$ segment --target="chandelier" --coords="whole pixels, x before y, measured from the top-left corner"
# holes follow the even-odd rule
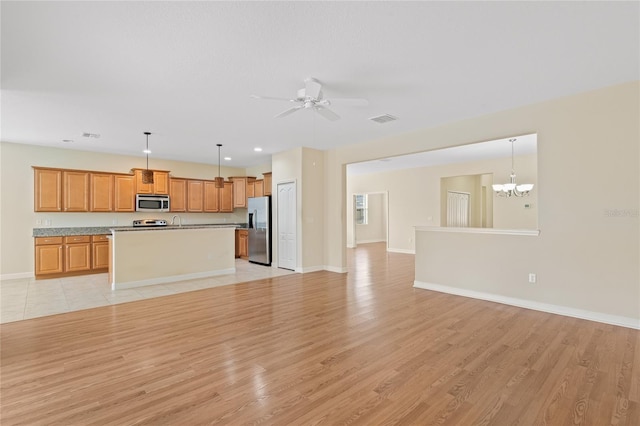
[[[493,184],[492,187],[496,195],[503,197],[509,197],[514,196],[519,197],[528,196],[530,192],[533,188],[535,184],[516,184],[516,175],[514,169],[514,143],[517,139],[513,138],[508,140],[511,142],[511,161],[512,165],[511,167],[510,182],[503,184]]]

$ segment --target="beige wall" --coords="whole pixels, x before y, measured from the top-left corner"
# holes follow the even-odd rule
[[[323,198],[324,190],[324,152],[318,150],[307,148],[302,148],[302,181],[301,179],[302,210],[301,214],[302,220],[302,265],[303,271],[320,270],[324,268],[324,254],[323,250],[317,248],[317,242],[323,241],[324,229],[324,219],[323,215],[324,207],[324,202]]]
[[[347,193],[346,208],[348,224],[347,229],[347,241],[352,242],[352,214],[354,193],[383,192],[388,190],[389,232],[389,251],[414,252],[414,225],[440,225],[442,216],[441,185],[440,181],[442,177],[447,177],[493,173],[494,181],[499,182],[506,181],[510,172],[511,158],[502,158],[464,163],[390,171],[389,172],[350,176],[347,180]],[[530,196],[522,198],[504,198],[489,196],[492,201],[493,215],[492,223],[495,228],[506,229],[537,229],[537,184]],[[522,182],[537,183],[536,174],[537,164],[536,155],[515,157],[519,167],[516,171]],[[534,206],[529,209],[524,209],[525,203]]]
[[[323,269],[324,253],[322,249],[324,232],[324,166],[325,152],[304,147],[299,147],[291,150],[273,155],[272,160],[274,197],[272,197],[273,205],[273,246],[273,261],[276,266],[278,255],[277,251],[278,231],[277,223],[278,207],[276,189],[278,183],[291,182],[296,182],[297,224],[297,247],[296,270],[300,272],[304,272]]]
[[[385,194],[379,193],[367,194],[368,200],[368,224],[355,224],[355,240],[356,244],[386,241],[386,217]]]
[[[340,148],[327,153],[327,176],[331,185],[326,202],[330,207],[326,219],[325,243],[326,263],[339,269],[345,265],[345,246],[346,224],[341,211],[345,211],[346,187],[344,164],[523,134],[537,133],[538,137],[538,226],[541,234],[537,237],[527,237],[525,245],[513,250],[504,250],[513,243],[509,236],[491,238],[481,245],[481,254],[502,253],[500,265],[505,274],[496,277],[498,291],[518,291],[519,297],[551,303],[564,304],[573,308],[640,318],[639,223],[638,215],[640,186],[639,160],[640,132],[640,81],[625,84],[518,108],[391,138]],[[538,276],[538,285],[523,285],[519,275],[511,272],[512,265],[521,265],[524,261]],[[474,246],[476,235],[455,235],[451,244]],[[417,261],[416,280],[429,280],[428,271],[423,270]],[[478,279],[474,284],[479,292],[490,284]],[[413,219],[415,225],[427,224]],[[465,265],[463,256],[457,263]],[[468,283],[455,283],[451,285],[472,285]],[[394,198],[390,192],[390,205]]]
[[[37,213],[33,212],[34,187],[32,166],[52,167],[127,173],[133,168],[144,166],[144,158],[17,144],[1,142],[0,147],[0,187],[1,191],[0,214],[0,245],[1,249],[0,276],[10,276],[14,274],[34,274],[34,254],[32,228],[48,227],[37,222],[51,221],[51,227],[92,226],[130,226],[134,219],[155,218],[170,220],[173,214],[169,213]],[[217,176],[217,166],[197,163],[191,163],[157,159],[150,159],[151,168],[170,171],[173,176],[207,179]],[[238,209],[233,213],[179,213],[186,223],[226,223],[246,222],[246,209]],[[245,169],[222,167],[221,172],[223,176],[244,175]]]

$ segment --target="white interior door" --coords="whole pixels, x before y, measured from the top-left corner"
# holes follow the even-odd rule
[[[289,182],[287,183],[281,183],[277,184],[278,220],[278,267],[286,269],[295,270],[296,266],[297,234],[296,211],[296,182]]]
[[[447,191],[447,226],[452,227],[469,227],[469,202],[470,194],[461,192]]]

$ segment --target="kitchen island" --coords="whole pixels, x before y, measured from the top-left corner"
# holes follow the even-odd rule
[[[228,274],[235,272],[235,225],[187,225],[153,228],[139,228],[127,227],[111,229],[109,280],[113,289],[123,289]]]

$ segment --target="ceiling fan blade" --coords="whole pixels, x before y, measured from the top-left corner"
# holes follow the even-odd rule
[[[276,118],[281,118],[289,115],[305,107],[302,104],[301,106],[297,106],[284,111],[279,114],[274,117]]]
[[[319,114],[325,118],[331,121],[335,121],[339,119],[341,117],[334,112],[320,105],[314,105],[314,110]]]
[[[305,97],[313,99],[320,99],[321,93],[321,85],[316,79],[312,78],[305,79]]]
[[[296,102],[295,100],[286,98],[274,97],[264,96],[254,95],[249,96],[253,99],[266,100],[275,100],[279,101]]]

